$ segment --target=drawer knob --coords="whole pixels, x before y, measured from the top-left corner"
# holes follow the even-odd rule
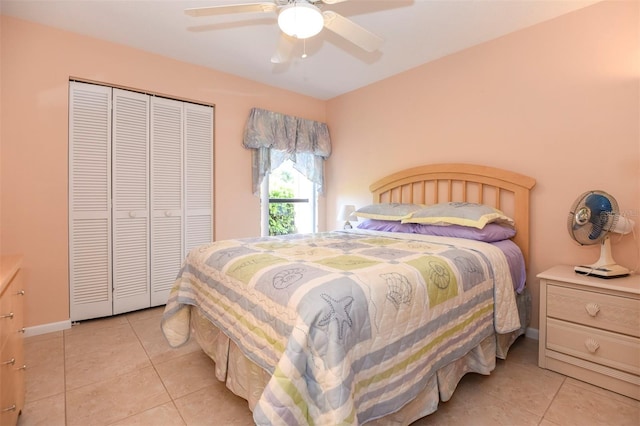
[[[600,310],[600,308],[598,304],[592,302],[585,305],[585,308],[587,312],[590,316],[594,317],[597,315]]]
[[[590,353],[594,353],[598,350],[600,346],[598,342],[591,338],[589,338],[584,341],[585,346]]]

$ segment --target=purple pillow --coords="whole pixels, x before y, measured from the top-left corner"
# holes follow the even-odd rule
[[[462,238],[486,242],[493,242],[505,240],[513,237],[516,233],[515,229],[509,226],[504,226],[497,223],[491,223],[487,224],[481,229],[459,225],[452,225],[444,226],[424,224],[402,223],[398,221],[385,221],[372,219],[368,219],[360,223],[356,228],[380,231],[391,232],[416,233],[417,234],[449,237]]]
[[[493,242],[505,240],[511,238],[516,235],[516,230],[509,226],[504,226],[497,223],[488,223],[481,229],[459,225],[453,225],[443,226],[424,224],[414,224],[414,233],[428,235],[462,238],[486,242]]]
[[[372,230],[379,231],[391,232],[414,233],[414,224],[410,223],[404,223],[404,224],[399,221],[392,221],[373,219],[367,219],[362,222],[358,224],[357,228],[362,229]]]

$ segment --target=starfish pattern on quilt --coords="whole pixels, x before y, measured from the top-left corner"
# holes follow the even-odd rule
[[[353,303],[354,298],[350,296],[346,296],[338,300],[336,300],[327,294],[322,294],[321,297],[326,301],[330,308],[330,312],[321,319],[317,324],[322,327],[329,324],[333,320],[337,321],[338,327],[339,339],[343,339],[345,330],[345,326],[352,327],[353,322],[349,314],[350,309]]]

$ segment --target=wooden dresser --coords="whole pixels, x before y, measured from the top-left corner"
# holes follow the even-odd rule
[[[555,371],[636,399],[640,399],[640,276],[634,275],[622,278],[606,279],[591,277],[575,273],[572,266],[560,265],[539,274],[540,288],[539,366]]]
[[[24,406],[25,387],[24,372],[26,367],[24,363],[23,336],[24,328],[24,286],[21,269],[21,256],[5,256],[0,259],[0,274],[1,278],[0,297],[0,425],[16,425],[19,414]]]

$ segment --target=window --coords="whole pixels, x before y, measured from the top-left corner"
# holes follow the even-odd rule
[[[317,189],[315,184],[294,168],[292,161],[287,160],[264,178],[261,190],[262,222],[262,236],[298,233],[311,233],[317,230]]]
[[[327,124],[252,107],[245,129],[242,146],[252,151],[252,186],[253,194],[261,198],[261,234],[266,237],[270,234],[310,233],[317,231],[317,194],[322,194],[324,185],[324,161],[330,156],[331,146]],[[274,216],[270,232],[270,209]]]

